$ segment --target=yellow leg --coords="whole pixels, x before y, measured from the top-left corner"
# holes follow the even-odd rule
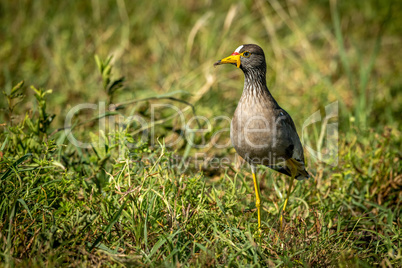
[[[292,176],[289,187],[287,193],[287,194],[283,208],[280,218],[280,228],[282,232],[283,229],[283,214],[286,208],[289,198],[294,179],[294,176]]]
[[[280,218],[280,230],[283,231],[283,214],[286,208],[290,195],[294,180],[295,177],[297,173],[297,168],[292,161],[292,159],[291,159],[287,161],[287,165],[290,169],[291,175],[291,179],[290,184],[288,189],[287,194],[283,208]]]
[[[258,216],[258,228],[260,231],[261,225],[261,206],[260,191],[258,181],[256,177],[256,175],[254,171],[253,170],[252,177],[253,175],[254,186],[255,188],[256,200],[255,204],[257,208]]]

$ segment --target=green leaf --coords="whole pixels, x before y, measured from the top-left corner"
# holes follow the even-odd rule
[[[119,246],[116,247],[115,250],[113,250],[106,246],[105,244],[101,243],[97,246],[96,247],[98,248],[112,254],[117,254],[118,252]]]
[[[166,240],[165,237],[161,237],[163,238],[160,238],[158,242],[154,245],[150,252],[148,256],[149,259],[151,259],[151,258],[157,251],[161,246],[165,244]]]
[[[19,201],[24,207],[27,211],[31,219],[33,219],[33,218],[29,209],[26,203],[23,199],[17,199],[17,201]]]
[[[104,66],[105,66],[109,65],[111,60],[112,60],[113,56],[111,56],[113,55],[109,56],[107,60],[105,61]]]
[[[36,88],[32,85],[31,84],[31,89],[33,89],[35,91],[36,95],[35,97],[38,98],[41,94],[41,90]]]
[[[118,89],[122,87],[123,87],[123,83],[125,79],[125,77],[122,77],[118,79],[113,81],[108,87],[107,91],[109,95]]]
[[[110,75],[112,67],[109,65],[107,65],[104,69],[103,73],[101,74],[105,77],[108,77]]]
[[[103,65],[98,55],[95,55],[94,57],[96,62],[96,66],[97,64],[98,69],[102,75],[103,69]]]
[[[122,205],[119,210],[115,213],[112,219],[105,229],[97,238],[94,243],[90,246],[89,251],[90,251],[99,244],[99,243],[103,238],[105,233],[109,233],[111,229],[118,220],[127,202],[127,199]]]
[[[12,171],[14,169],[20,164],[28,158],[32,156],[32,154],[31,153],[27,153],[27,154],[23,156],[14,162],[1,177],[0,180],[6,179],[7,177]]]
[[[24,81],[22,81],[17,84],[17,85],[12,88],[10,95],[12,96],[24,85]]]
[[[3,151],[8,141],[9,137],[8,134],[5,139],[5,140],[1,146],[0,151]]]

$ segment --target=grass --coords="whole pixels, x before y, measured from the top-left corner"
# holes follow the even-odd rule
[[[98,266],[189,266],[390,267],[402,267],[401,210],[402,169],[401,164],[401,63],[399,59],[401,7],[399,2],[275,1],[171,1],[168,6],[157,1],[135,2],[94,0],[89,2],[65,2],[49,4],[44,1],[1,3],[0,85],[4,96],[0,101],[0,266],[9,267]],[[263,202],[262,235],[258,236],[252,179],[249,168],[238,160],[231,146],[216,146],[229,143],[229,122],[242,91],[242,73],[235,68],[213,68],[212,63],[229,54],[241,43],[258,43],[265,49],[268,67],[268,84],[277,101],[292,115],[306,148],[306,159],[312,179],[296,183],[285,216],[285,232],[279,232],[279,218],[288,184],[288,178],[263,168],[258,172]],[[69,112],[83,104],[88,105],[79,110],[68,122]],[[310,116],[320,120],[302,128]],[[77,147],[71,136],[84,143]]]

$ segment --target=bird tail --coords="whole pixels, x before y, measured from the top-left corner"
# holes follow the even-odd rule
[[[291,176],[295,176],[293,177],[298,180],[308,179],[310,176],[308,172],[306,171],[305,166],[303,161],[292,158],[291,158],[286,161],[286,165],[290,172]]]
[[[289,176],[292,177],[292,173],[294,174],[295,178],[295,179],[300,180],[307,179],[310,177],[309,173],[305,170],[304,162],[291,158],[292,159],[288,159],[285,163],[282,163],[278,165],[269,165],[268,167],[276,171]]]

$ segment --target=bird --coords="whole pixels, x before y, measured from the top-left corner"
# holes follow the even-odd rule
[[[294,179],[301,180],[309,178],[309,174],[306,170],[305,166],[303,148],[294,123],[290,115],[282,108],[279,105],[268,89],[266,81],[266,73],[267,69],[265,57],[263,49],[259,46],[255,44],[242,44],[231,55],[220,60],[214,63],[214,67],[224,64],[232,64],[243,71],[244,75],[244,88],[231,122],[230,131],[230,136],[232,144],[238,154],[249,164],[251,168],[256,198],[255,207],[256,205],[258,216],[258,230],[261,230],[261,196],[259,182],[257,179],[257,165],[263,165],[278,172],[291,177],[289,186],[280,218],[280,228],[282,231],[282,218],[288,202]]]

